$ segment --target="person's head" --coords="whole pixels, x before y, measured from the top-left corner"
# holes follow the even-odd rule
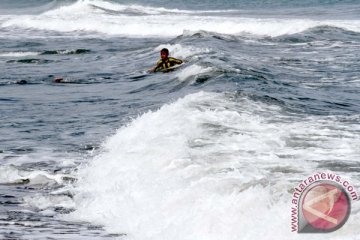
[[[160,52],[161,58],[164,59],[168,58],[169,54],[169,50],[167,48],[163,48]]]

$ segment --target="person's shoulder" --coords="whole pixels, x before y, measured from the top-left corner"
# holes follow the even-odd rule
[[[162,59],[161,59],[157,61],[157,65],[158,64],[162,63]]]
[[[169,57],[169,60],[172,61],[183,61],[181,60],[173,57]]]

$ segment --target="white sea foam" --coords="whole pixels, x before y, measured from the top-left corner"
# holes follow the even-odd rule
[[[24,198],[24,205],[33,209],[39,210],[41,211],[48,210],[52,208],[57,207],[69,208],[73,208],[74,207],[74,203],[70,197],[69,196],[61,195],[49,195],[45,196],[41,194],[34,194],[36,195],[26,196]],[[49,215],[49,211],[47,211],[43,214]]]
[[[198,48],[190,46],[184,46],[180,44],[163,44],[161,45],[160,45],[153,50],[156,52],[161,52],[159,51],[163,48],[165,48],[169,49],[171,56],[173,56],[177,58],[182,58],[182,59],[197,55],[201,54],[208,53],[211,51],[210,48]]]
[[[0,57],[22,57],[31,56],[35,56],[41,54],[38,52],[3,52],[1,53],[0,51]]]
[[[0,184],[8,183],[12,183],[17,181],[23,177],[20,174],[19,170],[14,167],[10,166],[0,166]]]
[[[72,177],[64,174],[51,174],[47,172],[39,170],[32,171],[28,171],[20,170],[17,167],[9,165],[0,166],[0,184],[17,184],[24,183],[32,185],[43,185],[64,184],[64,178],[70,178]]]
[[[200,75],[204,73],[210,72],[214,69],[210,67],[203,67],[196,64],[194,64],[182,69],[178,72],[176,73],[176,77],[181,81],[183,81],[189,78],[190,77]]]
[[[358,159],[360,155],[358,136],[359,127],[343,125],[336,122],[336,118],[309,117],[305,119],[282,115],[281,108],[254,102],[244,97],[233,98],[222,94],[200,92],[185,97],[154,112],[146,113],[120,129],[103,144],[103,153],[91,160],[88,166],[80,169],[74,199],[77,210],[66,218],[88,221],[104,225],[107,231],[127,234],[126,239],[182,239],[309,239],[309,235],[290,234],[290,189],[305,176],[309,175],[315,171],[316,162],[307,160],[325,161],[329,159],[336,160]],[[360,208],[356,204],[354,213],[344,227],[331,235],[332,239],[355,239],[358,234],[358,219],[360,215]],[[290,174],[273,169],[283,168],[295,170]],[[316,235],[316,239],[328,239],[328,235]]]
[[[0,21],[2,27],[33,28],[43,30],[50,30],[62,32],[95,32],[112,35],[120,35],[136,37],[148,36],[149,37],[172,37],[180,35],[185,31],[207,31],[225,34],[240,34],[247,33],[259,35],[277,36],[285,34],[294,34],[315,27],[324,25],[338,27],[354,31],[360,32],[360,20],[321,20],[299,19],[257,18],[248,18],[231,15],[227,16],[222,14],[218,16],[202,14],[197,14],[202,11],[185,11],[181,10],[138,6],[139,5],[124,5],[96,0],[83,0],[75,3],[69,6],[64,6],[38,15],[6,16],[6,18]],[[110,14],[103,9],[114,11],[121,11],[117,14]]]

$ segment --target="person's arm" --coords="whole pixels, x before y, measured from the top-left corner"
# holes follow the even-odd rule
[[[181,64],[184,62],[182,60],[171,57],[170,56],[169,61],[170,61],[176,64]]]
[[[162,61],[160,60],[158,61],[156,66],[148,70],[149,73],[157,72],[155,71],[158,70],[160,67],[161,69]]]

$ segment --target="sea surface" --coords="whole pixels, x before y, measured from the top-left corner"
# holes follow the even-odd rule
[[[317,172],[332,172],[348,179],[360,193],[360,0],[236,0],[129,1],[81,0],[0,0],[0,239],[123,239],[150,240],[327,239],[360,239],[360,203],[353,202],[350,218],[342,228],[330,234],[291,234],[291,201],[293,189],[306,177]],[[151,74],[146,73],[159,59],[159,50],[168,47],[171,56],[185,60],[185,64],[172,72]],[[62,82],[55,82],[54,78],[62,78]]]

